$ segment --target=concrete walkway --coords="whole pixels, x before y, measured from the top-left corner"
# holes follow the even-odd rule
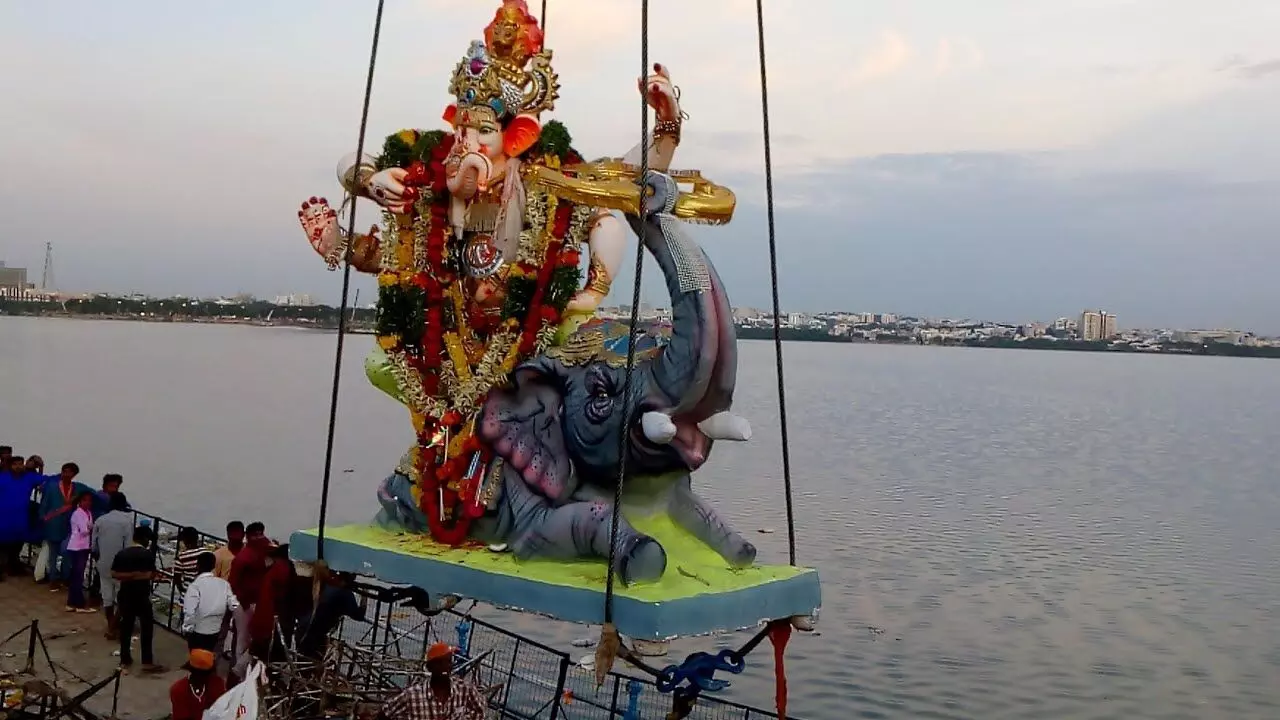
[[[101,611],[91,614],[66,613],[66,592],[53,593],[45,585],[37,585],[28,577],[6,577],[0,584],[0,640],[37,621],[49,655],[56,667],[56,687],[73,697],[90,685],[110,676],[118,666],[118,643],[104,638],[105,620]],[[136,639],[134,643],[134,670],[122,678],[116,716],[122,720],[152,720],[170,715],[169,686],[184,674],[179,668],[186,660],[186,644],[181,638],[157,626],[154,641],[156,661],[170,669],[164,674],[152,676],[140,674],[140,657]],[[19,674],[27,664],[29,633],[23,632],[0,647],[0,670],[19,686],[34,678]],[[113,689],[110,685],[85,702],[85,708],[100,717],[110,717]],[[34,666],[34,677],[53,685],[55,679],[43,652],[37,643]]]

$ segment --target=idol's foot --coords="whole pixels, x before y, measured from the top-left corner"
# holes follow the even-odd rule
[[[298,213],[300,223],[314,250],[327,259],[334,255],[340,244],[341,234],[336,211],[332,209],[325,198],[312,197],[303,203]]]

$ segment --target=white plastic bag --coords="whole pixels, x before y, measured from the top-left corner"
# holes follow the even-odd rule
[[[44,542],[40,542],[40,550],[34,568],[33,576],[36,582],[43,581],[48,575],[48,570],[50,558],[49,545]]]
[[[203,720],[257,720],[259,704],[259,684],[262,680],[264,665],[256,662],[248,671],[244,680],[221,696],[209,709],[204,711]]]

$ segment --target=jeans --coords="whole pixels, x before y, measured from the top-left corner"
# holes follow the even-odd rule
[[[46,541],[46,545],[49,555],[47,578],[48,582],[67,584],[71,573],[71,560],[66,549],[68,539],[64,538],[60,541]]]
[[[83,608],[87,607],[85,592],[86,571],[90,554],[90,549],[67,551],[70,558],[70,576],[68,580],[68,595],[67,606],[74,608]]]
[[[140,625],[141,656],[143,665],[154,665],[153,645],[154,619],[152,609],[149,603],[126,602],[119,604],[118,609],[120,649],[120,662],[122,666],[132,665],[131,638],[133,633],[135,621]]]

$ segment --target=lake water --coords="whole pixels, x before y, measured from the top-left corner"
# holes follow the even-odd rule
[[[825,598],[819,633],[793,638],[788,655],[792,714],[812,720],[847,718],[1275,718],[1280,712],[1280,362],[1267,360],[856,345],[787,344],[788,391],[800,561],[821,570]],[[43,455],[51,466],[75,459],[90,479],[121,471],[130,500],[149,511],[215,530],[231,519],[263,520],[278,538],[316,522],[335,336],[306,330],[1,317],[0,442]],[[763,559],[786,562],[786,542],[772,348],[767,342],[743,342],[736,409],[751,419],[756,437],[748,444],[721,443],[696,482],[759,545]],[[340,410],[331,511],[334,522],[366,521],[376,509],[373,489],[412,440],[405,411],[365,382],[361,362],[372,339],[357,336],[348,342]],[[771,671],[767,644],[728,696],[771,706]],[[501,619],[562,646],[597,631],[521,616]]]

